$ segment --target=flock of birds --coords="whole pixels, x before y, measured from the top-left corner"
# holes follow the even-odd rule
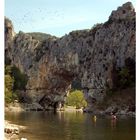
[[[25,26],[30,26],[28,27],[34,28],[34,23],[39,22],[37,21],[44,22],[49,21],[54,22],[58,19],[59,20],[63,20],[64,18],[64,9],[60,10],[54,10],[56,11],[48,10],[39,8],[37,9],[33,9],[29,11],[29,10],[24,9],[24,11],[20,11],[18,14],[16,11],[12,13],[17,13],[15,14],[6,15],[13,21],[14,21],[15,24],[16,22],[16,26],[20,29],[22,30]]]

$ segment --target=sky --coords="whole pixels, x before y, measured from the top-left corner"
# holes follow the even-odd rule
[[[23,31],[24,32],[41,32],[53,35],[60,37],[64,35],[69,33],[70,31],[84,29],[90,29],[94,24],[98,23],[102,23],[108,20],[108,18],[113,10],[116,10],[118,6],[120,6],[126,2],[129,0],[127,0],[5,0],[5,16],[12,20],[14,26],[15,32]],[[129,1],[133,3],[134,7],[136,6],[136,1],[134,0],[130,0]]]

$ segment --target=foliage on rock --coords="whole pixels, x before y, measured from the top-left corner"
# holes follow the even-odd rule
[[[72,106],[76,106],[77,110],[78,109],[82,107],[86,107],[87,105],[87,103],[84,98],[82,91],[78,90],[74,90],[76,91],[71,92],[67,98],[66,103],[66,105]]]
[[[17,100],[17,96],[16,93],[13,92],[14,79],[15,78],[11,77],[11,75],[7,73],[5,76],[5,102],[8,103],[9,103],[15,100],[16,98]]]
[[[12,102],[17,99],[18,99],[18,96],[16,90],[24,90],[26,86],[27,82],[28,79],[26,74],[21,73],[19,69],[14,66],[13,68],[11,65],[6,65],[5,68],[5,102],[8,103]]]
[[[27,75],[21,72],[17,67],[13,66],[11,69],[11,73],[14,78],[15,82],[14,83],[13,89],[16,90],[25,90],[26,88],[26,86],[28,79]]]
[[[134,87],[135,85],[135,64],[134,60],[133,60],[129,58],[127,59],[126,59],[125,63],[126,63],[125,67],[121,68],[117,70],[117,83],[116,83],[118,88],[124,89],[128,87]]]

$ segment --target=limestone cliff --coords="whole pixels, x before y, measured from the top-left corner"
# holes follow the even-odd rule
[[[124,67],[126,60],[131,60],[135,61],[135,11],[131,3],[129,2],[121,6],[115,11],[112,12],[107,22],[103,24],[99,24],[95,27],[91,29],[87,30],[72,31],[69,34],[59,38],[53,36],[47,35],[45,39],[40,39],[32,34],[20,32],[15,35],[12,23],[7,19],[5,19],[5,43],[6,57],[8,57],[13,65],[16,65],[20,70],[28,75],[28,82],[26,86],[26,91],[24,91],[24,95],[28,97],[32,103],[38,103],[38,105],[46,109],[50,107],[57,107],[59,103],[63,104],[70,89],[72,81],[76,79],[80,79],[82,89],[83,89],[86,100],[87,100],[89,109],[93,110],[96,102],[101,102],[106,94],[107,87],[112,88],[114,87],[114,78],[113,73],[115,69]]]

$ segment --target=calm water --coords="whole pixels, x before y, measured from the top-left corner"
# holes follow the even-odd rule
[[[85,114],[78,112],[60,112],[56,113],[50,112],[26,112],[22,113],[7,113],[5,117],[6,120],[10,121],[15,124],[27,126],[27,129],[21,132],[20,135],[21,137],[25,137],[29,140],[135,140],[135,118],[120,118],[120,116],[116,122],[112,122],[109,117],[97,117],[97,119],[96,123],[94,122],[93,117],[91,114]]]

